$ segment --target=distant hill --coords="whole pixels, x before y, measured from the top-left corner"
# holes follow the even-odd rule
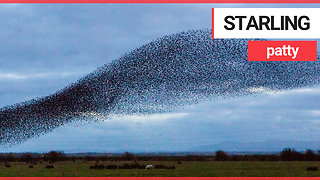
[[[279,152],[283,150],[284,148],[288,147],[293,148],[298,151],[303,151],[307,149],[317,150],[320,149],[320,141],[293,141],[271,140],[267,140],[269,141],[257,142],[235,142],[237,141],[231,142],[224,142],[216,144],[210,145],[201,146],[191,149],[191,151],[206,152],[213,152],[217,150],[221,150],[229,152]]]

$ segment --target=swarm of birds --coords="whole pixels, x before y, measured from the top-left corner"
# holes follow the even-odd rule
[[[144,114],[168,112],[187,105],[215,99],[242,96],[258,92],[252,90],[262,88],[275,91],[289,90],[295,88],[315,85],[319,83],[320,75],[320,67],[318,62],[248,62],[247,57],[247,39],[211,39],[211,30],[192,30],[162,37],[138,48],[116,60],[100,68],[76,82],[61,90],[51,95],[6,107],[0,109],[0,145],[14,145],[49,132],[60,126],[77,121],[86,121],[90,122],[98,120],[100,116],[108,116],[112,114]]]

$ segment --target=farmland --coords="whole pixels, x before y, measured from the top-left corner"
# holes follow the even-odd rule
[[[97,164],[105,166],[112,165],[120,166],[126,164],[132,164],[132,161],[94,161],[78,160],[74,161],[68,160],[67,161],[45,162],[40,161],[36,163],[16,162],[5,163],[3,162],[0,163],[0,176],[17,176],[21,177],[28,176],[55,176],[64,177],[83,176],[87,177],[92,176],[92,177],[121,176],[189,176],[238,176],[320,176],[320,171],[316,170],[307,170],[308,167],[320,167],[320,161],[139,161],[138,164],[146,164],[170,166],[175,166],[175,169],[118,169],[108,169],[104,168],[98,169],[90,169],[90,166]],[[49,169],[45,167],[51,164],[54,168]]]

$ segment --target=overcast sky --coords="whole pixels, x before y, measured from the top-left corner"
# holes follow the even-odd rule
[[[37,97],[48,95],[64,87],[103,65],[140,46],[165,35],[192,29],[202,29],[211,27],[211,7],[256,7],[256,5],[182,5],[172,4],[168,5],[126,4],[28,4],[22,5],[12,4],[8,5],[2,4],[0,10],[0,108]],[[62,150],[66,152],[78,152],[95,151],[99,152],[136,151],[187,151],[218,143],[229,142],[237,143],[241,142],[288,141],[307,141],[320,148],[320,104],[318,100],[320,96],[320,87],[313,87],[275,94],[222,100],[194,105],[172,113],[143,116],[113,116],[98,124],[85,124],[71,125],[54,130],[53,132],[11,148],[0,147],[2,152],[15,151],[24,151],[40,152],[52,150]],[[320,7],[320,5],[259,5],[259,7]]]

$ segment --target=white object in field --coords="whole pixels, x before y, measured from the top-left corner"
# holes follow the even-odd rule
[[[145,169],[152,169],[153,167],[153,165],[146,165]]]

